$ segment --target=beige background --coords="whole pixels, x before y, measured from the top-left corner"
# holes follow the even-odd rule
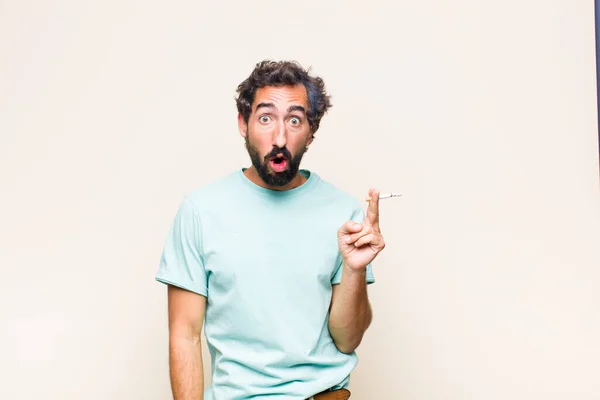
[[[237,135],[234,89],[261,58],[296,59],[324,78],[334,102],[303,165],[361,199],[371,184],[385,191],[402,191],[404,198],[382,202],[382,226],[388,245],[375,264],[377,283],[369,289],[376,317],[358,353],[361,360],[351,383],[355,399],[465,400],[600,399],[600,191],[595,89],[593,1],[504,0],[324,2],[81,1],[0,0],[0,264],[1,268],[0,399],[113,400],[169,399],[165,288],[153,280],[168,227],[183,193],[249,163],[241,138]]]

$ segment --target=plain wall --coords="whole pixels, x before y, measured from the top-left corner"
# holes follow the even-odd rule
[[[0,313],[0,399],[117,400],[170,398],[167,357],[166,288],[153,280],[167,231],[183,193],[250,163],[236,126],[235,88],[261,59],[296,59],[324,78],[334,106],[324,119],[303,165],[360,199],[371,186],[404,193],[402,199],[381,201],[382,227],[388,246],[374,264],[377,283],[369,288],[375,319],[358,351],[360,362],[352,378],[353,399],[468,400],[600,399],[600,204],[593,1],[479,0],[251,2],[82,1],[0,0]]]

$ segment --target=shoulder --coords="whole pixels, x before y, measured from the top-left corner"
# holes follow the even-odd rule
[[[186,192],[183,197],[183,201],[191,204],[197,209],[201,209],[214,206],[216,204],[222,203],[224,199],[230,198],[236,195],[240,187],[239,171],[235,171],[226,175],[209,182],[201,186],[192,189]]]
[[[342,189],[335,184],[315,174],[318,179],[316,190],[319,200],[323,204],[334,204],[338,207],[352,213],[359,212],[362,210],[361,204],[357,198],[348,192]]]

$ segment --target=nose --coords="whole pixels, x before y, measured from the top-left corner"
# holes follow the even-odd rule
[[[286,146],[287,142],[287,133],[285,124],[280,124],[275,130],[273,134],[273,140],[272,144],[277,147],[282,148]]]

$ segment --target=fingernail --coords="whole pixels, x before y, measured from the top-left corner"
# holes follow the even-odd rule
[[[350,243],[351,241],[351,237],[347,237],[346,242],[346,243]]]

